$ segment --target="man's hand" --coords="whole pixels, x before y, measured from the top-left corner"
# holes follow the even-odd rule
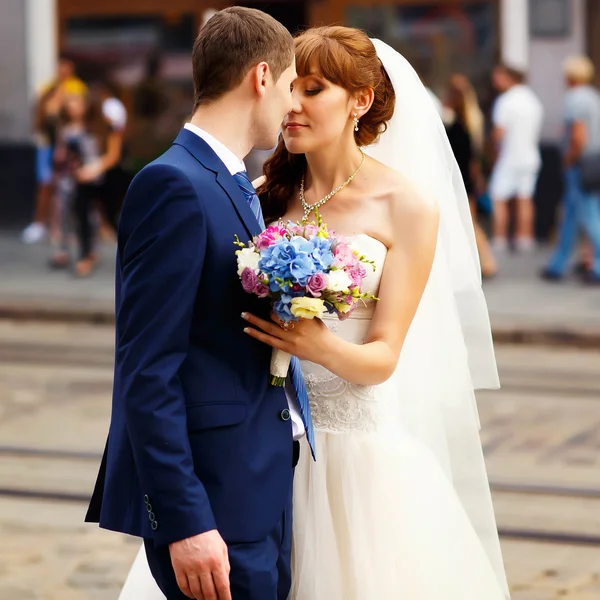
[[[230,567],[227,547],[217,530],[212,530],[205,533],[173,543],[169,545],[171,559],[178,586],[185,595],[196,600],[231,600],[229,577]]]

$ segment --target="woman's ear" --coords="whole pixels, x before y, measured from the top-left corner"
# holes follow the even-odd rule
[[[368,112],[372,105],[374,100],[374,90],[371,88],[364,88],[358,92],[355,96],[355,103],[353,113],[356,113],[359,119],[361,118]]]

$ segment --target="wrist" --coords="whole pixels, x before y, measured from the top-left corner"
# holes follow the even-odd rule
[[[318,363],[330,372],[337,373],[337,366],[342,358],[343,348],[347,342],[334,335],[324,324],[324,334],[320,345],[321,355],[322,359]]]

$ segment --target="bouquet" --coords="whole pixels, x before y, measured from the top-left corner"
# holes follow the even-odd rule
[[[273,310],[284,329],[300,319],[322,318],[326,314],[334,314],[341,320],[348,318],[361,300],[378,298],[362,290],[363,280],[367,274],[366,264],[375,270],[375,263],[352,248],[346,239],[328,230],[317,211],[317,222],[277,224],[269,226],[245,245],[236,236],[238,272],[244,290],[261,298],[271,298]],[[274,348],[271,363],[270,384],[283,387],[291,359],[290,354]]]

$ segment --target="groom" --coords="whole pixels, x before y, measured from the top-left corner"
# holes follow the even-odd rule
[[[296,397],[288,403],[284,389],[268,386],[271,349],[243,333],[242,311],[269,316],[269,304],[245,293],[237,276],[234,235],[245,241],[260,232],[263,222],[258,200],[241,160],[253,147],[263,149],[274,147],[283,118],[292,107],[291,85],[296,76],[293,39],[282,25],[261,11],[235,7],[216,13],[201,30],[193,49],[195,113],[167,152],[139,173],[132,183],[124,203],[119,230],[116,291],[116,353],[112,417],[105,455],[86,519],[108,529],[143,537],[151,571],[168,600],[183,599],[286,600],[290,586],[292,468],[298,458],[298,439],[304,436],[308,402],[297,360],[292,362],[290,387]]]

